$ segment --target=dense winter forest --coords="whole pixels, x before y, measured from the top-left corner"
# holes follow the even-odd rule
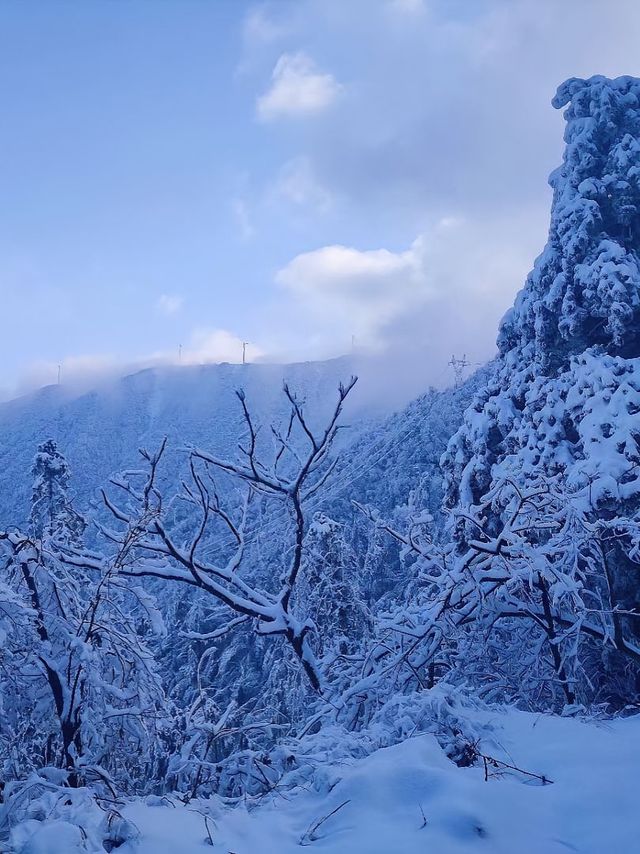
[[[278,369],[247,366],[150,371],[121,381],[116,401],[96,391],[70,400],[50,389],[0,407],[0,558],[0,850],[25,854],[119,851],[287,852],[306,846],[324,851],[631,852],[638,833],[631,828],[633,782],[640,758],[638,712],[640,677],[640,79],[593,77],[560,85],[553,106],[566,109],[565,155],[550,180],[553,196],[548,242],[498,332],[496,360],[453,389],[428,392],[389,419],[350,408],[358,387],[347,359]],[[565,819],[578,799],[583,818]]]

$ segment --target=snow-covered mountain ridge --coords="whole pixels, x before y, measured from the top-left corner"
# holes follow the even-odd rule
[[[265,427],[282,419],[288,410],[281,388],[285,381],[303,401],[311,421],[321,423],[329,407],[334,404],[339,383],[347,381],[359,366],[347,356],[326,361],[281,365],[253,364],[218,364],[148,369],[116,380],[104,381],[91,390],[76,394],[62,386],[49,386],[31,394],[0,404],[0,519],[3,525],[24,523],[28,515],[31,483],[29,474],[37,444],[49,438],[54,439],[70,464],[75,502],[83,510],[112,474],[139,464],[138,448],[154,449],[167,435],[170,451],[165,475],[168,482],[175,481],[184,446],[195,445],[219,454],[233,457],[244,426],[236,391],[243,388],[251,409]],[[396,489],[383,503],[392,507],[438,459],[461,418],[477,380],[460,390],[430,391],[394,415],[385,416],[384,394],[377,400],[371,393],[371,382],[363,394],[357,385],[344,412],[345,430],[339,435],[344,457],[341,466],[349,476],[349,489],[335,490],[330,494],[348,502],[354,488],[358,498],[383,498],[379,488]],[[419,441],[431,423],[427,411],[437,423],[437,448]],[[397,478],[388,478],[391,470],[397,470]],[[414,460],[409,468],[406,463],[410,456]]]
[[[353,370],[348,357],[324,362],[287,365],[223,364],[148,369],[122,378],[101,383],[93,390],[76,393],[61,386],[49,386],[34,393],[0,405],[0,516],[4,524],[22,523],[28,514],[31,463],[38,443],[52,437],[66,456],[72,471],[72,486],[78,505],[84,508],[94,493],[115,471],[139,465],[138,447],[154,449],[166,435],[172,452],[192,443],[224,455],[234,455],[241,428],[241,412],[235,391],[244,388],[249,404],[263,422],[278,421],[286,410],[281,388],[285,381],[304,399],[311,417],[321,417],[335,398],[338,384],[348,378]],[[355,403],[350,413],[356,416],[356,423],[366,417],[364,408]],[[167,472],[168,476],[175,471],[175,462]]]

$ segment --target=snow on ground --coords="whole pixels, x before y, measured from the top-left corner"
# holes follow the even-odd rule
[[[640,849],[640,812],[637,797],[640,774],[640,717],[597,723],[511,711],[482,716],[496,726],[494,744],[480,746],[486,753],[554,781],[546,786],[535,778],[509,771],[485,781],[483,767],[459,768],[449,761],[432,736],[419,736],[331,770],[326,778],[337,782],[331,790],[273,793],[258,806],[221,807],[216,800],[185,806],[130,804],[125,814],[139,827],[141,838],[118,849],[121,854],[295,854],[303,847],[326,854],[426,854],[465,854],[470,851],[497,854],[632,854]],[[312,832],[313,824],[345,804]],[[209,815],[207,822],[213,845],[208,842],[204,813]]]

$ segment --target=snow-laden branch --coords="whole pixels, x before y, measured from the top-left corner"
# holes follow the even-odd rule
[[[593,522],[577,508],[575,497],[544,482],[524,489],[512,480],[503,480],[489,492],[482,504],[454,514],[454,523],[466,526],[466,549],[460,554],[451,546],[441,549],[416,537],[412,529],[400,531],[380,518],[375,510],[353,502],[370,522],[401,544],[404,553],[415,555],[421,595],[379,622],[379,639],[359,674],[341,699],[342,705],[369,694],[383,679],[394,678],[405,669],[422,685],[422,675],[447,648],[452,651],[460,647],[461,632],[477,624],[490,633],[500,620],[526,619],[542,633],[554,672],[569,704],[576,702],[572,676],[581,636],[616,651],[640,666],[640,647],[620,629],[621,611],[612,597],[612,585],[607,575],[606,541],[625,536],[631,557],[639,531],[617,520]]]
[[[155,453],[141,451],[147,469],[141,485],[138,474],[125,474],[111,481],[123,497],[123,502],[104,493],[104,502],[118,527],[115,531],[103,528],[104,534],[117,544],[123,557],[119,570],[121,575],[159,578],[188,584],[212,596],[238,615],[228,626],[252,620],[259,635],[281,635],[287,639],[301,663],[314,689],[321,691],[321,677],[307,637],[313,626],[310,620],[296,617],[291,610],[291,599],[302,565],[305,533],[307,529],[306,502],[323,488],[337,464],[331,453],[344,403],[357,381],[353,376],[346,385],[339,385],[337,400],[323,429],[316,432],[311,427],[302,402],[285,383],[284,393],[289,409],[285,430],[273,426],[274,453],[269,460],[258,440],[259,430],[243,392],[237,392],[245,428],[245,438],[239,445],[239,460],[229,461],[200,448],[191,449],[189,456],[189,482],[183,484],[183,496],[193,509],[196,522],[187,542],[182,542],[172,530],[158,484],[158,470],[166,449],[166,439]],[[269,592],[253,580],[265,576],[264,567],[255,566],[247,555],[245,530],[252,499],[256,494],[279,499],[285,504],[292,527],[288,564],[282,575],[273,568]],[[222,506],[216,485],[215,473],[233,478],[244,490],[242,509],[235,514]],[[206,556],[205,542],[213,536],[229,545],[222,550],[228,555],[226,562],[215,562]]]

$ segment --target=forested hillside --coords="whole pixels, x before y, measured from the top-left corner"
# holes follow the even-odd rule
[[[243,388],[258,416],[268,423],[281,417],[284,409],[280,392],[285,379],[307,402],[312,416],[321,419],[338,384],[352,373],[349,357],[320,363],[303,363],[289,366],[269,365],[234,365],[170,366],[148,369],[120,379],[105,380],[89,391],[75,391],[73,386],[53,386],[0,405],[0,515],[5,525],[23,523],[29,514],[30,486],[28,474],[37,445],[46,438],[53,438],[65,455],[73,471],[73,491],[79,506],[85,509],[97,491],[113,473],[138,464],[138,447],[155,447],[166,435],[173,464],[169,470],[174,478],[180,469],[180,450],[190,444],[206,446],[220,453],[233,454],[241,426],[241,414],[235,395],[236,389]],[[354,408],[357,421],[367,417],[367,411],[356,404]]]

